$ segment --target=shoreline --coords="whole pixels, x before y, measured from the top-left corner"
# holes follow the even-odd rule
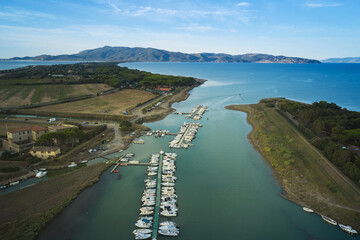
[[[271,167],[274,179],[278,181],[283,192],[278,193],[283,198],[302,207],[311,207],[318,214],[322,214],[330,217],[341,223],[350,225],[356,229],[360,229],[359,218],[360,207],[359,204],[359,194],[354,190],[348,187],[347,183],[338,178],[335,173],[318,163],[310,163],[311,166],[305,166],[302,162],[311,161],[315,158],[309,155],[308,149],[303,151],[299,156],[293,156],[296,160],[294,166],[284,166],[279,163],[279,159],[274,159],[277,155],[272,153],[281,151],[279,146],[275,143],[271,146],[271,134],[274,134],[272,128],[263,128],[268,125],[259,123],[260,119],[265,122],[270,122],[270,126],[275,124],[269,120],[268,111],[264,115],[265,110],[261,106],[261,100],[258,104],[236,105],[231,105],[224,107],[229,110],[240,111],[247,114],[247,123],[252,126],[252,131],[246,136],[256,151],[260,153],[265,163]],[[295,139],[295,143],[304,148],[310,148],[303,141],[305,139]],[[288,131],[295,131],[289,125],[287,129],[278,132],[290,134]],[[337,192],[332,192],[328,190],[330,184],[337,187]],[[319,162],[323,161],[320,156],[316,156]],[[283,134],[282,137],[285,141],[285,148],[287,140]],[[265,141],[270,135],[270,143]],[[294,153],[299,154],[295,150],[290,148]],[[282,115],[283,121],[287,121]],[[313,152],[317,150],[309,149]],[[279,138],[281,135],[275,135]],[[259,114],[260,111],[263,115]]]
[[[35,229],[30,234],[29,239],[35,239],[41,231],[43,229],[54,219],[63,211],[63,209],[70,205],[77,197],[80,194],[86,189],[92,186],[97,183],[104,172],[113,165],[109,166],[105,163],[96,165],[102,165],[102,167],[97,173],[95,180],[94,180],[75,191],[70,193],[68,200],[58,204],[50,208],[49,213],[40,214],[41,221],[39,222],[35,220],[29,221],[24,225],[25,229]],[[195,87],[200,86],[203,82],[198,85],[184,88],[178,94],[174,95],[167,101],[162,104],[164,109],[160,114],[154,114],[155,118],[146,119],[141,123],[160,121],[176,110],[172,106],[173,103],[184,101],[190,96],[190,91],[194,89]],[[88,166],[73,172],[69,173],[58,176],[55,180],[45,181],[27,188],[21,189],[15,191],[2,196],[0,196],[0,203],[10,198],[16,194],[35,194],[33,187],[38,188],[41,183],[41,186],[49,184],[57,179],[65,177],[71,174],[78,177],[83,172],[87,172],[91,170],[90,168],[96,168],[94,167]],[[2,232],[5,231],[10,235],[12,234],[11,230],[3,230],[9,228],[12,229],[16,227],[13,225],[21,225],[22,222],[20,223],[21,214],[17,214],[6,223],[0,225],[0,232],[4,235]],[[129,147],[135,138],[134,138],[129,142],[124,144],[122,149],[125,150]],[[134,137],[138,137],[143,135],[143,134],[140,128],[140,133]],[[114,149],[104,155],[109,154],[114,151]],[[121,134],[121,138],[128,136],[129,134],[122,136]],[[27,199],[26,195],[23,199]],[[5,240],[9,238],[4,237]],[[26,192],[23,191],[26,189]]]

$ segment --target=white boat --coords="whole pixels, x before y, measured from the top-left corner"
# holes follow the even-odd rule
[[[78,165],[74,162],[73,162],[69,165],[68,166],[69,168],[76,167]]]
[[[41,178],[47,174],[47,171],[39,171],[36,175],[35,177],[37,178]]]
[[[80,161],[81,164],[84,164],[89,162],[86,160]]]
[[[303,207],[303,209],[305,212],[312,213],[315,211],[311,209],[306,207]]]
[[[16,185],[20,183],[20,181],[15,181],[8,184],[11,186],[12,186]]]
[[[336,226],[337,224],[338,223],[334,220],[326,216],[322,215],[321,216],[324,221],[328,223]]]
[[[147,234],[152,232],[152,230],[148,229],[137,229],[133,231],[133,234],[138,234],[139,233],[143,234]]]
[[[142,211],[138,214],[142,216],[144,216],[151,215],[155,212],[153,211]]]
[[[163,226],[168,225],[172,226],[177,227],[177,224],[175,222],[171,221],[164,221],[166,222],[161,222],[160,225]]]
[[[165,210],[160,213],[162,216],[170,217],[174,217],[177,216],[177,213],[173,211],[167,211]]]
[[[346,232],[351,235],[355,235],[359,233],[358,232],[350,226],[349,225],[345,226],[345,225],[339,223],[338,226],[339,224],[340,229]]]
[[[134,140],[134,143],[137,144],[144,144],[145,141],[142,139],[138,139],[140,140]]]
[[[159,234],[166,236],[178,236],[179,232],[180,231],[173,230],[175,231],[163,230],[159,230],[159,232],[158,230]]]
[[[151,234],[145,234],[139,233],[135,235],[135,239],[147,239],[151,237]]]

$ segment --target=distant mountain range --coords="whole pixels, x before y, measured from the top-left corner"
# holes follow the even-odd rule
[[[302,64],[309,63],[321,63],[320,61],[316,60],[302,58],[281,56],[276,56],[264,54],[249,54],[237,55],[209,53],[202,53],[190,54],[178,52],[173,52],[152,48],[141,48],[137,47],[133,48],[125,47],[115,47],[105,46],[105,47],[82,51],[76,54],[62,55],[53,56],[49,55],[42,55],[34,57],[16,57],[7,60],[28,60],[51,61],[105,61],[128,62],[206,62],[255,63],[298,63]]]
[[[323,60],[321,61],[324,63],[360,63],[360,57],[347,57],[345,58],[331,58]]]

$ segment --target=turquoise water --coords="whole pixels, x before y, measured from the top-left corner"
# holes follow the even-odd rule
[[[146,162],[152,153],[156,153],[162,150],[178,153],[176,175],[178,179],[176,186],[180,214],[174,219],[181,228],[179,237],[175,238],[183,240],[196,239],[255,239],[354,239],[345,233],[322,221],[318,215],[306,213],[298,206],[280,197],[281,188],[272,175],[272,171],[248,141],[246,137],[252,128],[246,123],[246,114],[223,109],[225,105],[239,103],[256,103],[260,98],[282,96],[306,102],[322,100],[333,101],[344,107],[359,111],[360,65],[354,64],[290,65],[278,64],[230,64],[186,63],[129,63],[125,66],[158,73],[193,76],[210,80],[204,85],[193,90],[188,100],[173,105],[178,111],[187,112],[196,104],[207,104],[210,110],[200,122],[205,126],[199,130],[193,146],[185,150],[169,150],[168,143],[173,137],[157,138],[146,136],[142,137],[145,141],[145,145],[133,145],[125,152],[136,152],[135,159]],[[118,175],[107,172],[102,175],[99,183],[86,190],[40,233],[39,239],[133,239],[132,232],[135,228],[134,224],[138,216],[141,195],[144,188],[145,166],[120,167],[121,177],[118,181]],[[145,125],[153,129],[166,129],[176,133],[185,120],[184,116],[170,115],[163,120]]]

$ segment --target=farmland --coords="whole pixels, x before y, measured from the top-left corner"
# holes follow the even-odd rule
[[[66,103],[58,104],[54,105],[35,108],[31,109],[34,112],[40,113],[41,112],[49,112],[47,113],[56,112],[63,112],[65,113],[70,112],[81,113],[98,114],[102,114],[123,115],[123,111],[128,110],[157,96],[154,94],[149,92],[132,89],[126,89],[118,92],[93,98]]]
[[[69,98],[82,96],[91,94],[92,95],[111,89],[111,87],[105,84],[75,84],[73,85],[20,85],[4,86],[0,86],[0,107],[10,107],[33,104],[54,101]]]

